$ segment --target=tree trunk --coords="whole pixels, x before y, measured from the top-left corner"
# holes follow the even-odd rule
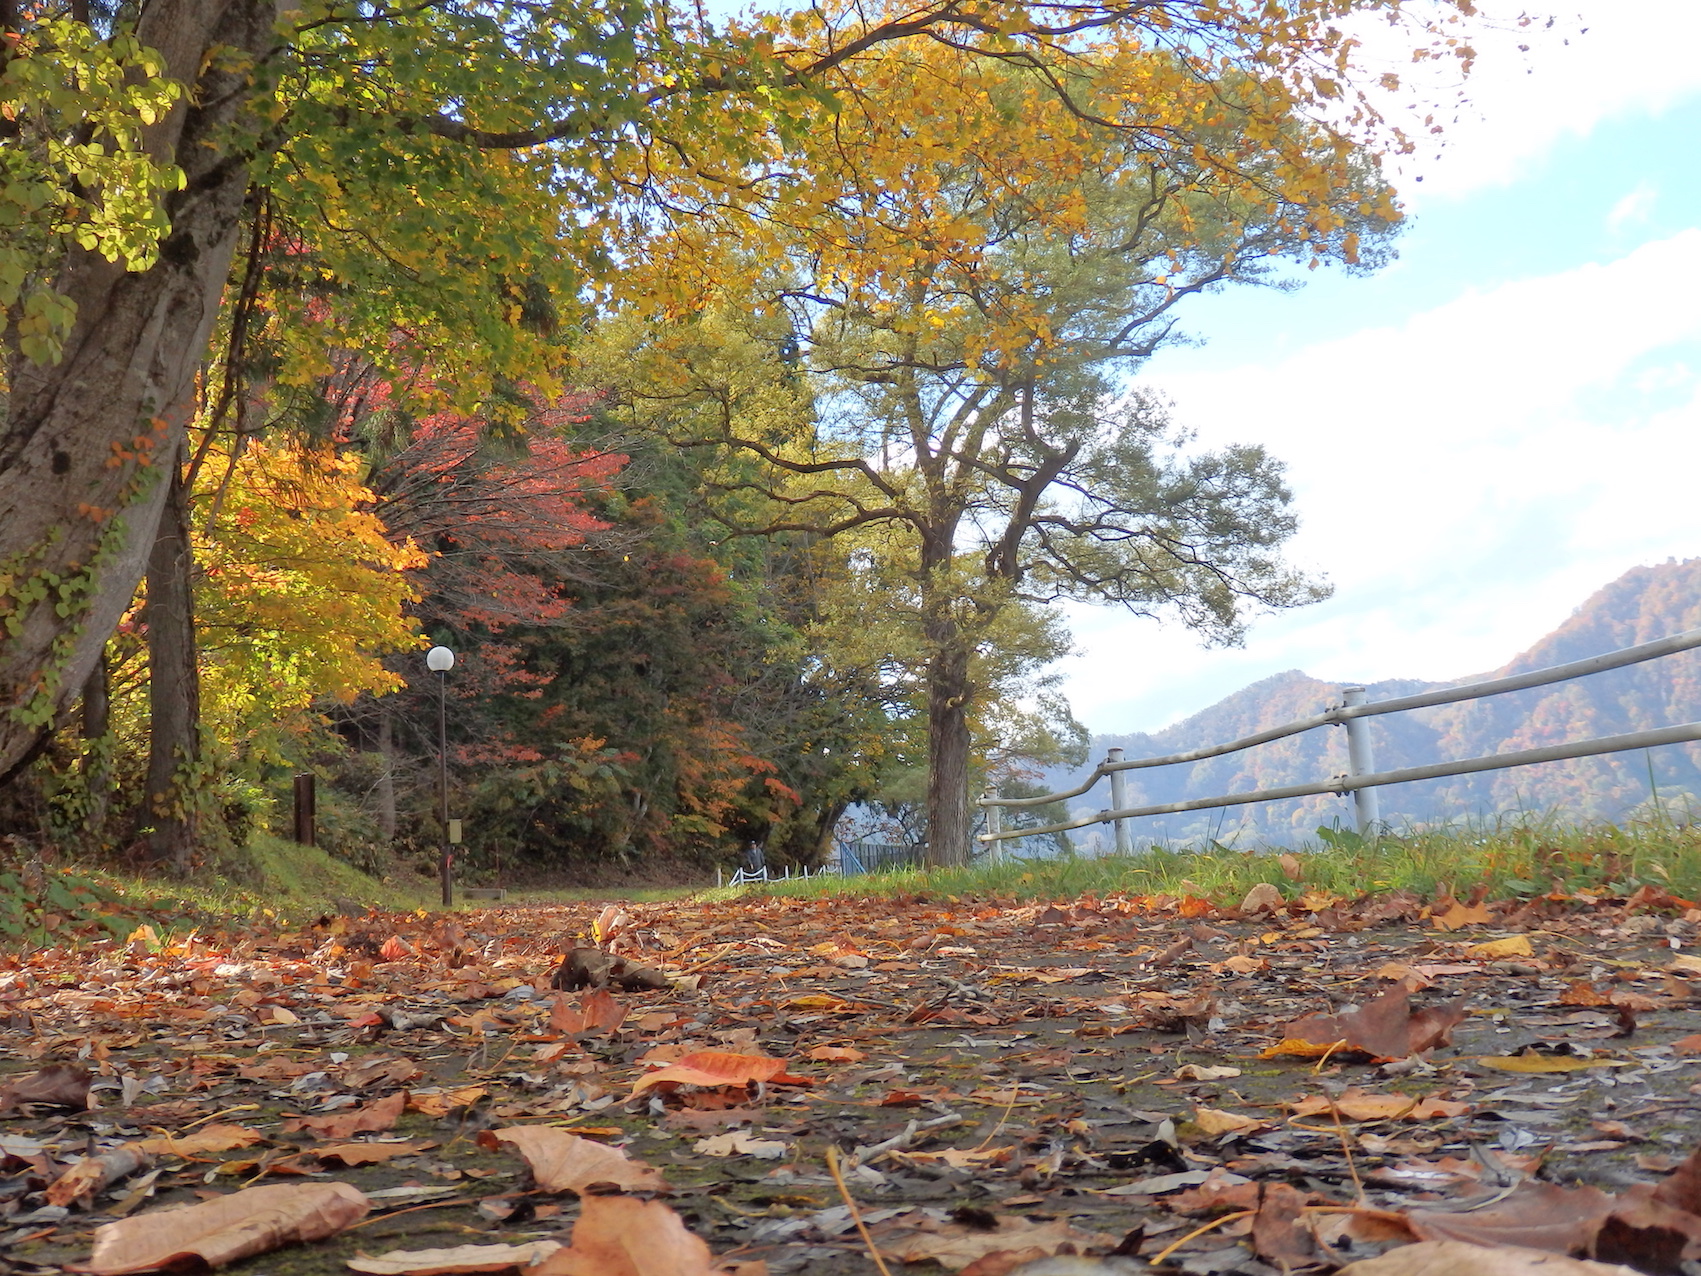
[[[173,457],[166,503],[148,566],[146,621],[149,658],[150,750],[142,820],[153,827],[149,840],[150,858],[182,875],[190,869],[196,829],[194,814],[197,795],[185,787],[183,771],[199,762],[200,711],[197,651],[193,614],[193,553],[190,531],[188,488],[177,459]]]
[[[188,85],[185,98],[164,119],[144,131],[144,143],[155,160],[180,166],[186,185],[164,201],[170,227],[154,266],[134,273],[82,249],[69,249],[56,285],[77,307],[60,363],[39,367],[10,347],[6,352],[9,396],[0,433],[0,651],[0,782],[10,778],[58,714],[81,690],[143,575],[169,486],[163,459],[176,456],[194,406],[194,380],[214,325],[240,225],[248,178],[244,158],[226,149],[233,125],[262,87],[237,52],[250,52],[262,68],[273,43],[278,0],[152,0],[142,8],[136,36],[163,54],[166,74]]]
[[[393,844],[396,835],[397,817],[395,782],[395,757],[392,714],[386,703],[381,700],[378,704],[378,736],[379,770],[376,783],[377,815],[380,840],[387,846]]]
[[[97,842],[102,840],[112,792],[112,752],[110,735],[110,674],[107,649],[104,645],[97,654],[95,666],[83,687],[80,732],[83,744],[81,771],[86,804],[83,822],[84,831]]]
[[[927,863],[931,866],[953,866],[969,863],[971,827],[968,802],[968,776],[971,747],[968,706],[972,690],[968,677],[970,653],[955,625],[950,625],[951,635],[936,647],[927,668],[928,742],[929,746]]]

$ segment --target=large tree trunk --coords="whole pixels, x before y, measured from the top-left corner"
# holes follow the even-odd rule
[[[968,706],[972,692],[969,677],[970,652],[953,624],[950,640],[936,643],[927,671],[928,740],[929,744],[927,863],[931,866],[965,865],[970,859],[971,824],[968,801],[968,777],[971,746]]]
[[[182,875],[189,871],[194,843],[196,795],[185,787],[185,776],[199,760],[200,710],[197,650],[193,614],[193,553],[191,540],[189,491],[177,458],[171,459],[168,496],[148,565],[146,618],[149,659],[150,750],[142,820],[153,827],[149,839],[150,859]]]
[[[0,674],[0,783],[14,773],[61,709],[79,694],[142,576],[168,490],[166,459],[177,455],[193,405],[195,377],[216,318],[240,224],[248,179],[245,163],[227,149],[230,127],[261,90],[255,81],[266,72],[243,66],[242,50],[262,59],[275,43],[276,0],[152,0],[143,7],[136,35],[165,58],[166,74],[188,85],[187,99],[143,135],[153,157],[181,167],[187,184],[165,202],[171,228],[154,266],[136,273],[77,248],[68,252],[57,286],[78,308],[60,363],[38,367],[12,348],[6,352],[10,394],[0,435]]]

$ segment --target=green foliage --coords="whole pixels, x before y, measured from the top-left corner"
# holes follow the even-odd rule
[[[168,223],[160,201],[165,192],[181,188],[182,172],[148,155],[142,132],[168,112],[183,93],[180,86],[165,79],[162,60],[123,29],[104,39],[88,24],[62,17],[33,25],[0,63],[0,112],[20,130],[0,151],[0,312],[15,322],[18,348],[37,364],[58,362],[61,345],[76,316],[74,304],[51,284],[59,256],[71,244],[138,271],[152,266]]]
[[[35,860],[0,867],[0,947],[34,947],[92,937],[109,937],[125,935],[134,924],[121,914],[121,895],[96,877],[71,867],[48,867]]]

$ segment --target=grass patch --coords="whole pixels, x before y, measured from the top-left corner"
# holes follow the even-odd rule
[[[959,868],[900,870],[853,878],[815,877],[744,888],[777,896],[804,897],[928,894],[944,897],[1065,898],[1122,891],[1138,894],[1195,894],[1221,904],[1234,904],[1255,884],[1268,882],[1292,898],[1312,889],[1344,896],[1404,889],[1430,896],[1445,886],[1462,895],[1485,883],[1492,897],[1532,896],[1553,891],[1624,896],[1643,886],[1660,887],[1688,900],[1701,896],[1701,827],[1654,820],[1622,826],[1569,827],[1551,819],[1523,819],[1455,828],[1417,830],[1367,841],[1350,832],[1320,829],[1318,839],[1283,848],[1238,851],[1213,843],[1194,849],[1157,846],[1126,856],[1014,859]],[[1299,864],[1298,878],[1289,877],[1278,855],[1290,848]],[[703,898],[734,893],[710,891]]]

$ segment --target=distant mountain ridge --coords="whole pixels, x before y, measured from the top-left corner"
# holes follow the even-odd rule
[[[1498,753],[1701,720],[1701,651],[1690,651],[1569,682],[1458,704],[1370,719],[1377,768],[1384,770]],[[1677,810],[1701,790],[1701,745],[1676,746],[1382,788],[1383,818],[1396,826],[1522,811],[1558,811],[1588,821],[1617,821],[1647,805],[1654,793]],[[1579,660],[1701,626],[1701,558],[1632,569],[1591,596],[1561,626],[1498,670],[1445,683],[1396,678],[1366,686],[1371,701]],[[1089,766],[1047,774],[1050,789],[1074,787],[1110,747],[1122,747],[1128,759],[1167,754],[1230,741],[1338,705],[1341,685],[1291,670],[1253,683],[1179,723],[1158,732],[1093,736]],[[1347,771],[1344,729],[1326,728],[1226,756],[1186,765],[1127,772],[1130,805],[1153,805],[1323,779]],[[1324,796],[1136,821],[1136,838],[1239,837],[1242,844],[1291,840],[1337,820],[1351,826],[1351,801]],[[1078,813],[1108,807],[1108,781],[1101,780],[1091,793],[1070,803]]]

